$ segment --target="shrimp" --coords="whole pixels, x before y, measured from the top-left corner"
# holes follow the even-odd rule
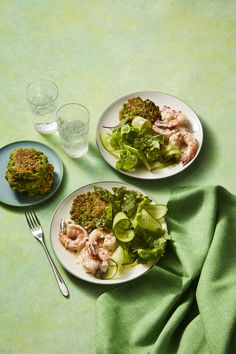
[[[180,111],[176,111],[167,106],[163,106],[162,110],[161,111],[161,119],[155,121],[152,127],[155,132],[164,135],[169,140],[170,136],[179,131],[185,131],[189,130],[189,122],[185,115]]]
[[[161,111],[161,115],[162,119],[155,122],[156,125],[162,127],[171,129],[174,128],[178,128],[179,130],[184,129],[182,128],[188,129],[189,125],[189,122],[187,118],[181,111],[177,111],[167,106],[163,106],[162,110]]]
[[[109,264],[110,257],[110,253],[109,253],[108,249],[104,248],[99,248],[98,251],[98,256],[101,261],[100,268],[100,274],[101,276],[105,274],[108,268]]]
[[[152,129],[157,133],[163,135],[167,138],[168,138],[173,134],[176,132],[177,132],[177,130],[168,128],[165,126],[163,126],[163,124],[159,126],[157,122],[159,122],[164,123],[161,121],[157,121],[152,125]]]
[[[105,274],[108,268],[109,264],[110,256],[117,246],[116,239],[112,232],[107,231],[99,229],[95,229],[90,233],[87,241],[85,246],[82,250],[80,256],[80,260],[81,264],[87,272],[94,274],[99,271],[101,277]]]
[[[89,246],[83,248],[80,254],[80,262],[86,272],[93,274],[95,274],[99,271],[101,276],[105,274],[108,268],[109,264],[110,255],[108,251],[108,250],[101,248],[97,249],[97,253],[95,255]]]
[[[181,162],[185,165],[193,159],[196,154],[198,148],[198,144],[196,138],[194,138],[192,134],[188,132],[184,131],[180,131],[170,136],[169,143],[171,145],[175,145],[180,149],[181,153]]]
[[[62,220],[60,224],[59,237],[59,239],[61,243],[66,249],[70,251],[77,252],[81,251],[84,246],[85,246],[86,242],[88,239],[88,234],[86,230],[81,226],[74,223],[73,221],[69,220],[68,221]]]
[[[113,234],[112,232],[99,229],[94,229],[89,235],[89,239],[88,243],[91,244],[101,247],[107,248],[109,250],[113,250],[116,245],[116,238]]]
[[[96,273],[99,268],[100,264],[100,260],[93,257],[88,247],[84,247],[81,251],[79,258],[80,258],[80,262],[84,268],[86,272],[88,272],[94,274]]]

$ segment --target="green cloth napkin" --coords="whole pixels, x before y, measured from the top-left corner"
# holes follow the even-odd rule
[[[123,354],[155,353],[166,354],[179,353],[194,354],[206,353],[219,354],[236,353],[236,228],[236,197],[221,186],[214,186],[200,187],[195,186],[178,188],[172,193],[168,206],[167,226],[172,239],[169,243],[165,255],[154,268],[138,279],[124,284],[105,293],[98,298],[96,306],[96,345],[97,353],[106,354],[112,353]]]

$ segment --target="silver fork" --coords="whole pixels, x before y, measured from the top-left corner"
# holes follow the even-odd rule
[[[43,229],[34,211],[25,211],[25,214],[28,225],[33,236],[41,243],[48,258],[50,264],[53,271],[58,284],[59,288],[64,296],[67,297],[69,296],[69,292],[67,287],[62,278],[53,261],[49,253],[44,240],[44,234]]]

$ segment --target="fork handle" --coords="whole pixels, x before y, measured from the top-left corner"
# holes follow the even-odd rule
[[[48,259],[51,267],[55,276],[57,282],[60,290],[62,294],[66,297],[70,296],[69,295],[69,291],[59,272],[56,267],[52,259],[44,242],[41,239],[41,243],[44,249]]]

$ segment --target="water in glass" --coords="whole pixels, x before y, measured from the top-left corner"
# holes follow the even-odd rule
[[[50,134],[56,131],[57,129],[57,124],[55,120],[55,112],[57,108],[57,105],[53,97],[49,95],[45,95],[39,94],[41,95],[35,95],[32,99],[31,109],[34,116],[33,119],[34,125],[36,130],[43,134]]]
[[[87,139],[88,131],[88,125],[82,121],[78,120],[70,120],[68,121],[63,123],[59,128],[63,143],[63,147],[65,151],[69,156],[74,157],[80,157],[86,154],[88,150],[88,137]]]

